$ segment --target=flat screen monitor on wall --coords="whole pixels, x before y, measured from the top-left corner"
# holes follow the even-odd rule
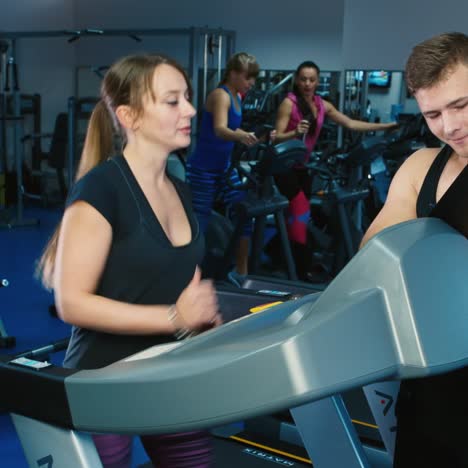
[[[391,72],[382,70],[380,71],[370,71],[369,74],[369,86],[373,87],[377,87],[386,88],[390,87],[391,81]]]
[[[391,75],[392,75],[390,71],[380,70],[373,70],[368,72],[368,83],[370,87],[377,88],[389,88],[391,84]],[[362,81],[364,72],[362,71],[356,71],[356,78],[358,81]]]

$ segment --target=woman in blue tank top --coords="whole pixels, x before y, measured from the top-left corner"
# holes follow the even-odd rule
[[[254,134],[240,129],[242,116],[240,95],[245,94],[253,85],[260,69],[254,56],[241,52],[234,55],[228,60],[223,78],[219,86],[208,95],[203,112],[200,130],[195,150],[190,156],[187,162],[187,180],[192,187],[193,204],[201,229],[205,231],[209,223],[212,209],[216,200],[221,200],[228,204],[239,202],[245,197],[245,192],[231,188],[240,182],[238,175],[235,171],[230,174],[231,184],[227,183],[228,171],[231,161],[231,153],[236,142],[249,146],[258,142]],[[248,253],[249,239],[251,232],[251,225],[244,228],[243,236],[240,241],[236,258],[236,272],[241,275],[247,274]]]

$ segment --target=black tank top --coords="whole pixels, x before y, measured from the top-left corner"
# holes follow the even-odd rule
[[[430,466],[459,468],[468,466],[468,451],[465,447],[468,434],[466,419],[468,412],[468,366],[448,373],[428,377],[402,381],[395,410],[397,417],[396,447],[393,467],[404,468],[416,466]],[[453,151],[447,144],[438,154],[427,173],[417,200],[417,217],[427,217],[436,205],[436,193],[439,180],[445,166]],[[437,294],[437,290],[432,290],[428,289],[428,294]]]
[[[416,209],[417,217],[427,217],[435,206],[436,204],[436,195],[439,179],[453,151],[451,147],[447,145],[445,145],[433,162],[427,174],[423,183],[417,199]]]

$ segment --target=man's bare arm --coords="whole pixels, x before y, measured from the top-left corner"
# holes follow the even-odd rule
[[[368,229],[361,242],[360,247],[363,247],[368,240],[382,230],[393,225],[416,218],[416,205],[418,194],[418,189],[415,183],[416,177],[423,168],[419,156],[417,152],[407,159],[397,172],[394,177],[390,186],[385,204]]]

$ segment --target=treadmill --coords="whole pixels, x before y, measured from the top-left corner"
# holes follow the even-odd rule
[[[393,456],[396,424],[395,407],[399,389],[399,382],[381,382],[369,385],[361,389],[354,389],[343,394],[343,398],[352,420],[365,449],[378,453],[384,448]],[[257,443],[261,442],[267,446],[275,448],[284,443],[289,444],[289,450],[293,452],[298,451],[297,447],[303,447],[303,441],[288,411],[286,411],[281,413],[249,420],[235,436],[237,439],[239,435],[246,441]],[[468,238],[468,216],[466,216],[466,202],[468,195],[468,166],[459,175],[444,195],[433,208],[428,217],[438,218],[444,221]],[[275,287],[272,285],[262,284],[262,287]]]
[[[106,432],[128,434],[166,433],[213,427],[289,408],[314,466],[327,468],[376,466],[359,441],[341,397],[342,392],[377,382],[423,377],[453,370],[468,365],[468,323],[466,319],[468,258],[467,239],[440,219],[426,218],[406,222],[386,229],[369,241],[315,301],[307,296],[234,321],[184,341],[156,346],[100,369],[90,370],[65,369],[45,362],[4,356],[0,357],[0,402],[10,412],[30,466],[70,466],[95,468],[101,466],[89,432]]]

